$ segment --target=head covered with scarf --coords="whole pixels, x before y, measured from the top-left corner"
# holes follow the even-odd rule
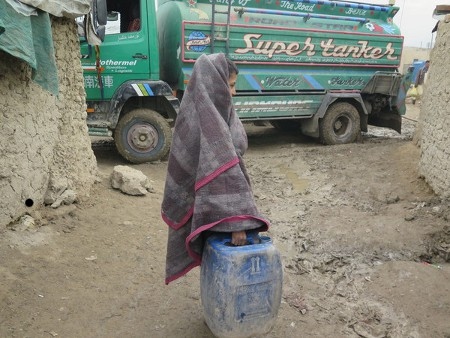
[[[269,222],[260,215],[255,204],[249,179],[242,158],[243,154],[247,148],[247,137],[242,124],[234,111],[229,84],[230,75],[229,64],[224,54],[200,55],[195,63],[180,109],[175,125],[173,140],[169,157],[168,168],[162,205],[162,217],[169,227],[166,266],[166,283],[173,281],[201,263],[204,231],[231,232],[255,229],[262,231],[268,230]]]

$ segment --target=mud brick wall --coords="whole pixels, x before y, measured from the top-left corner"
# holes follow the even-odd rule
[[[431,53],[429,75],[424,90],[424,94],[419,121],[421,156],[419,164],[419,171],[434,191],[440,196],[446,198],[450,197],[450,60],[450,18],[448,15],[446,20],[442,20],[439,24],[435,45]]]
[[[79,44],[74,20],[63,18],[52,18],[52,30],[58,69],[59,87],[59,95],[56,97],[43,89],[31,80],[31,69],[26,63],[3,52],[0,52],[0,95],[2,102],[0,109],[0,229],[15,221],[25,214],[42,206],[46,192],[55,182],[75,191],[80,198],[88,196],[97,174],[96,160],[92,150],[85,120],[85,95],[83,85],[82,70],[79,55]]]

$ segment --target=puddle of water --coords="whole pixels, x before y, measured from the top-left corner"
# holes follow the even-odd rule
[[[302,178],[295,172],[288,168],[279,165],[279,169],[281,173],[285,175],[287,180],[291,183],[294,191],[300,193],[305,192],[308,188],[310,183],[308,179]]]

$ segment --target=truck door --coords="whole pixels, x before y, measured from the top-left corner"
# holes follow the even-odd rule
[[[138,0],[107,0],[108,21],[106,27],[106,34],[103,43],[97,47],[90,46],[85,42],[81,44],[82,63],[84,74],[85,87],[88,100],[109,100],[120,85],[128,80],[149,79],[151,71],[150,66],[149,49],[147,35],[147,27],[143,24],[146,11],[145,2]]]

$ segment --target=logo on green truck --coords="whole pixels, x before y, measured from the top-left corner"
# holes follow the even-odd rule
[[[188,50],[192,50],[196,52],[203,52],[210,44],[210,36],[205,35],[203,32],[199,31],[195,31],[189,34],[188,41],[186,44],[186,49]]]

